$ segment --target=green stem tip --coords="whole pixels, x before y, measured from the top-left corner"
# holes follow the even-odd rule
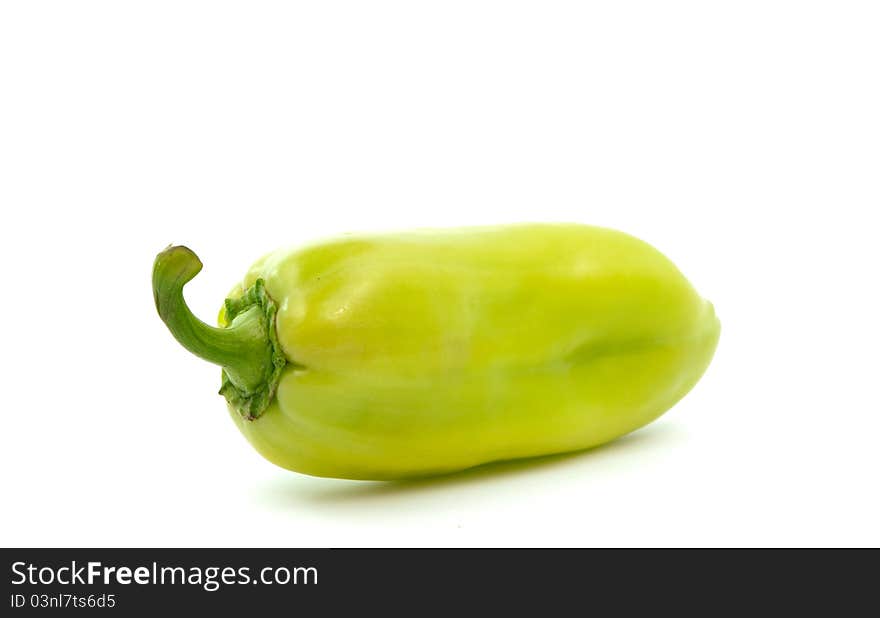
[[[250,421],[256,418],[270,405],[286,360],[275,336],[275,304],[266,292],[263,281],[259,280],[239,298],[226,300],[227,328],[212,327],[198,319],[186,305],[182,288],[202,270],[202,264],[197,255],[186,246],[170,246],[156,256],[153,269],[152,284],[155,304],[160,317],[180,344],[192,353],[223,368],[223,382],[220,390],[232,407]]]

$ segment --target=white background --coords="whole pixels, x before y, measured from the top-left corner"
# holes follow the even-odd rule
[[[880,200],[880,14],[877,2],[477,2],[174,2],[4,2],[0,11],[0,243],[3,399],[0,545],[49,546],[870,545],[880,545],[878,358],[878,229],[874,216]],[[197,250],[206,269],[187,289],[191,306],[212,321],[225,294],[255,258],[272,248],[341,232],[528,220],[578,221],[615,227],[645,238],[670,256],[718,310],[724,328],[715,361],[693,392],[658,422],[607,447],[574,456],[490,467],[431,481],[377,484],[312,478],[278,469],[260,458],[235,429],[217,392],[218,370],[181,350],[155,315],[149,284],[153,256],[171,241]]]

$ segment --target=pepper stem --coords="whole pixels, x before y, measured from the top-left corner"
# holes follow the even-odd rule
[[[235,316],[228,328],[216,328],[204,323],[193,314],[184,300],[183,287],[201,271],[202,263],[194,252],[184,246],[170,246],[157,255],[153,268],[152,283],[155,304],[159,315],[178,342],[195,355],[223,367],[225,375],[241,396],[248,396],[265,389],[267,378],[273,371],[273,348],[268,329],[275,326],[267,324],[265,311],[256,303]]]

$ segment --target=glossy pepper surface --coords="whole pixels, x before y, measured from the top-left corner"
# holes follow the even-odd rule
[[[654,420],[692,389],[711,361],[721,330],[713,308],[663,254],[644,242],[615,230],[574,224],[526,224],[520,225],[345,236],[297,249],[272,252],[255,263],[225,302],[217,329],[195,319],[183,300],[182,287],[202,269],[197,256],[184,246],[169,247],[156,258],[152,282],[158,312],[177,339],[191,351],[223,367],[221,389],[237,427],[263,456],[280,466],[311,475],[358,479],[395,479],[455,471],[487,462],[585,449],[612,440]]]

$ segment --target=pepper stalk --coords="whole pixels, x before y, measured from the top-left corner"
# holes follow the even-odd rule
[[[196,254],[185,246],[170,246],[156,256],[153,269],[152,284],[155,304],[160,317],[180,344],[195,355],[222,367],[223,379],[220,391],[232,407],[248,420],[257,419],[271,403],[283,368],[287,361],[278,343],[275,331],[276,306],[265,290],[264,282],[260,278],[239,298],[226,300],[225,309],[228,328],[213,327],[199,320],[188,307],[183,295],[183,287],[201,271],[202,263]]]

